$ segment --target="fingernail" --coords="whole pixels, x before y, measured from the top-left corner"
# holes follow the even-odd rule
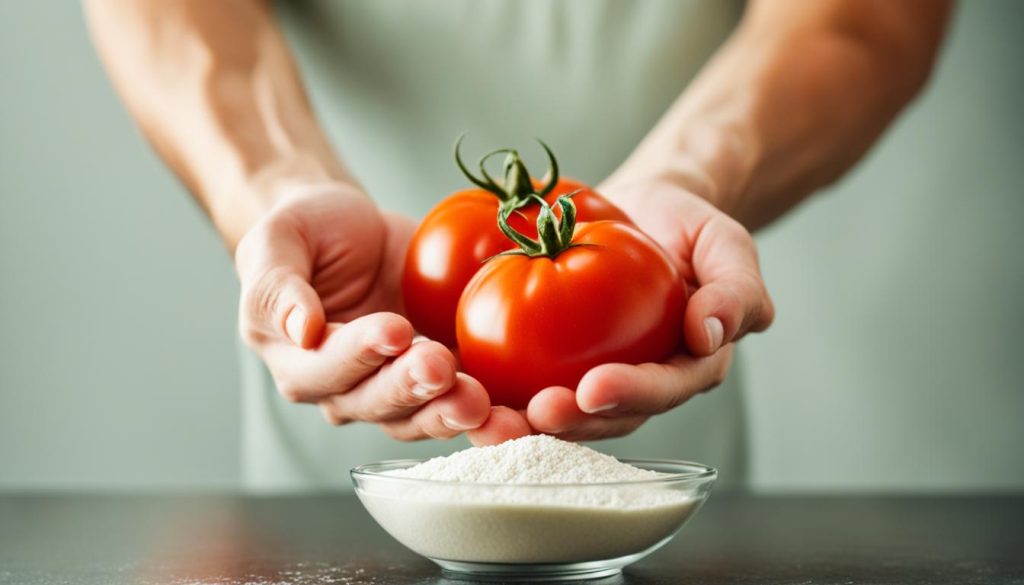
[[[449,428],[453,430],[459,431],[463,431],[472,430],[478,427],[475,425],[466,425],[458,422],[452,419],[445,415],[441,415],[441,419],[444,425]]]
[[[431,398],[435,395],[440,388],[438,387],[428,387],[420,384],[416,384],[412,387],[411,392],[412,394],[420,398]]]
[[[287,334],[290,340],[297,346],[302,347],[304,338],[304,331],[307,319],[305,311],[300,306],[295,306],[291,311],[286,319],[285,328]]]
[[[394,355],[401,353],[402,349],[401,347],[384,344],[374,344],[372,347],[375,352],[381,355],[385,355],[389,356]]]
[[[377,353],[381,355],[393,356],[401,353],[405,348],[390,344],[385,341],[376,341],[371,337],[367,340],[369,346]]]
[[[619,404],[615,402],[609,402],[611,403],[600,404],[593,406],[585,408],[580,407],[583,412],[590,414],[606,411],[616,408]]]
[[[722,344],[724,336],[724,328],[722,323],[717,317],[709,317],[704,320],[705,331],[711,344],[711,352],[716,351]]]
[[[428,393],[427,395],[431,395],[441,389],[444,385],[443,380],[433,380],[426,360],[436,361],[428,357],[423,358],[414,362],[410,368],[409,375],[415,383],[415,386],[420,388]],[[416,388],[414,388],[412,393],[416,394]]]

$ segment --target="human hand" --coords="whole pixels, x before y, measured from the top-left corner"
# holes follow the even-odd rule
[[[733,343],[749,331],[763,331],[773,320],[774,310],[760,274],[755,245],[746,228],[691,191],[667,180],[628,182],[619,180],[599,187],[630,215],[634,222],[664,248],[676,264],[690,294],[682,325],[685,348],[663,363],[601,365],[587,372],[576,389],[553,387],[541,391],[530,402],[525,415],[533,431],[552,434],[568,440],[586,440],[619,436],[632,432],[651,416],[673,409],[695,395],[715,387],[725,379],[732,361]]]
[[[234,259],[241,282],[240,327],[244,341],[264,359],[281,394],[290,401],[317,405],[328,422],[336,425],[356,421],[374,422],[395,439],[448,438],[481,425],[490,413],[490,401],[482,386],[472,378],[456,371],[456,361],[450,350],[434,341],[414,341],[412,325],[401,315],[400,272],[408,243],[415,226],[410,218],[381,212],[369,198],[352,186],[334,183],[296,186],[239,241]]]

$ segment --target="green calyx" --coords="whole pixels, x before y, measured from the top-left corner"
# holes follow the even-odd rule
[[[561,209],[562,215],[560,220],[554,213],[551,206],[538,195],[534,195],[517,205],[507,205],[502,207],[498,215],[498,226],[502,233],[518,245],[520,249],[508,251],[502,254],[523,254],[533,258],[543,256],[554,258],[563,251],[578,245],[572,243],[576,221],[576,207],[572,199],[576,192],[557,197],[555,204]],[[509,225],[508,218],[520,208],[531,202],[536,202],[540,207],[537,222],[538,238],[535,240],[517,231]]]
[[[557,161],[548,146],[542,141],[538,140],[548,157],[550,166],[548,183],[538,192],[534,188],[529,173],[517,150],[506,148],[498,149],[483,155],[478,164],[480,177],[473,174],[462,161],[460,149],[464,134],[457,139],[455,146],[455,162],[463,174],[475,185],[496,195],[503,204],[518,208],[535,196],[543,197],[549,194],[556,186],[559,176]],[[503,164],[503,179],[500,183],[491,176],[486,169],[487,161],[499,154],[507,155]]]

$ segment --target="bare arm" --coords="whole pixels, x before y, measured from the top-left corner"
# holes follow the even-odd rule
[[[723,381],[730,367],[733,343],[749,332],[762,331],[770,325],[775,312],[759,270],[756,248],[748,230],[764,226],[819,188],[836,179],[858,160],[926,80],[948,19],[949,3],[941,0],[753,0],[734,35],[628,159],[601,187],[675,258],[693,293],[685,310],[683,326],[687,349],[662,364],[606,364],[589,371],[574,392],[564,389],[545,390],[531,401],[528,416],[532,428],[577,440],[628,433],[649,417],[669,410]]]
[[[243,338],[266,363],[282,395],[289,400],[317,405],[329,423],[374,422],[396,439],[447,438],[482,425],[491,411],[486,391],[474,380],[456,372],[455,356],[438,342],[413,341],[413,327],[403,315],[398,285],[405,249],[414,226],[410,219],[380,212],[338,161],[312,112],[292,56],[265,0],[89,0],[85,6],[93,36],[112,79],[147,137],[204,206],[234,256],[241,286],[240,327]]]
[[[710,201],[752,230],[769,223],[815,190],[839,178],[863,154],[926,81],[949,18],[950,2],[943,0],[816,0],[753,0],[734,35],[608,183],[643,181],[655,177],[677,183]]]
[[[110,75],[127,106],[149,140],[205,208],[232,251],[241,237],[273,204],[285,183],[324,182],[355,183],[340,163],[315,119],[287,44],[273,20],[269,2],[244,0],[88,0],[84,6],[95,42]]]

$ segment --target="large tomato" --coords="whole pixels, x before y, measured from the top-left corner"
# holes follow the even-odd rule
[[[472,175],[461,162],[456,146],[456,159],[459,167],[478,188],[456,192],[443,200],[428,213],[413,236],[408,249],[403,274],[402,290],[406,314],[418,332],[451,347],[455,346],[455,314],[459,298],[466,285],[485,260],[515,245],[497,229],[496,218],[503,203],[518,206],[518,213],[511,214],[508,220],[513,227],[525,234],[536,236],[535,223],[539,207],[531,198],[539,195],[552,202],[560,195],[575,192],[574,200],[581,220],[589,221],[606,219],[629,222],[628,216],[587,186],[575,180],[559,177],[557,163],[545,145],[551,164],[551,179],[545,184],[530,177],[517,152],[509,149],[494,151],[481,161],[482,179]],[[500,185],[482,170],[486,159],[497,153],[505,153],[504,180]]]
[[[586,371],[600,364],[613,362],[634,364],[662,360],[672,354],[680,343],[686,294],[680,275],[664,251],[652,240],[633,226],[608,220],[581,224],[573,230],[572,202],[566,197],[558,200],[564,216],[559,224],[549,207],[542,208],[538,222],[538,241],[505,229],[522,249],[490,259],[475,275],[461,296],[456,318],[457,338],[463,369],[484,384],[494,404],[522,410],[538,391],[553,385],[574,389]]]

